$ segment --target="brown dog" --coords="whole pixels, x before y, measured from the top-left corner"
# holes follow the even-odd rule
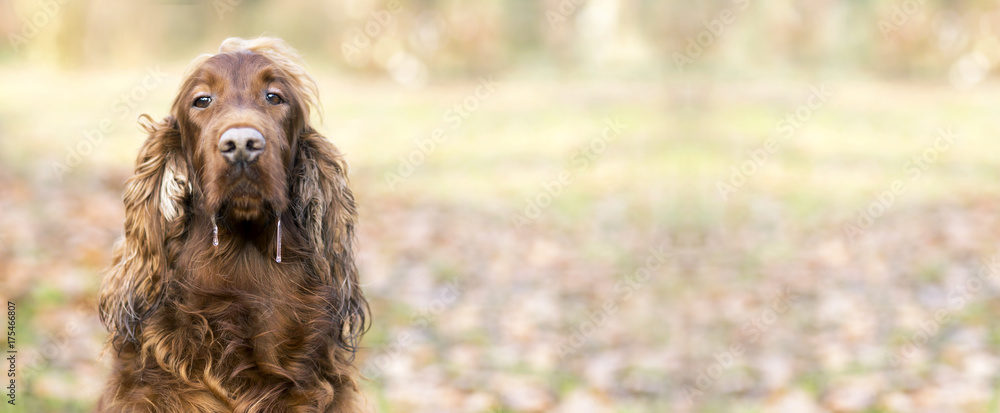
[[[100,316],[112,335],[109,340],[117,360],[97,411],[216,412],[356,412],[363,406],[352,361],[359,341],[367,326],[368,306],[360,288],[352,250],[357,215],[344,160],[336,148],[309,125],[309,112],[316,107],[317,88],[304,70],[295,51],[279,39],[265,38],[247,40],[233,38],[224,41],[218,54],[201,56],[192,63],[168,116],[162,122],[145,124],[149,135],[140,152],[133,177],[127,181],[124,197],[126,215],[124,240],[115,248],[112,268],[104,278],[100,294]]]

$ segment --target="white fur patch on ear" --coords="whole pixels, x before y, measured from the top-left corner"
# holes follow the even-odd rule
[[[166,163],[160,189],[159,198],[160,203],[159,207],[166,221],[170,222],[182,216],[183,212],[182,202],[191,192],[190,183],[186,176],[183,161],[177,156],[170,156]]]

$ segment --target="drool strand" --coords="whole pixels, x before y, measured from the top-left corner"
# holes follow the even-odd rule
[[[218,229],[214,215],[211,219],[211,220],[213,227],[213,246],[218,246],[219,243],[218,238]]]
[[[277,225],[277,245],[276,262],[280,263],[281,261],[281,221],[280,216]]]

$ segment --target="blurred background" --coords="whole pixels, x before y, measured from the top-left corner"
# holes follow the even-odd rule
[[[121,193],[144,135],[135,121],[140,114],[165,117],[187,63],[232,36],[277,35],[301,51],[321,89],[324,111],[317,127],[346,153],[360,210],[360,269],[375,321],[358,357],[370,403],[380,412],[987,412],[1000,409],[1000,265],[1000,162],[996,153],[1000,4],[995,1],[542,0],[304,1],[0,0],[0,294],[17,307],[17,406],[3,405],[4,412],[88,412],[101,391],[111,355],[101,355],[106,333],[96,317],[96,290],[124,221]]]

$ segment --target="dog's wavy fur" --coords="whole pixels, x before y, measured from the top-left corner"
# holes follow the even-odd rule
[[[232,38],[223,43],[218,54],[197,57],[186,74],[170,115],[158,123],[144,116],[144,128],[149,134],[137,158],[134,176],[127,181],[123,197],[126,213],[123,239],[115,248],[111,267],[102,283],[99,298],[100,317],[109,331],[109,352],[115,356],[113,371],[96,411],[217,412],[361,412],[365,404],[357,384],[358,371],[352,364],[357,345],[368,324],[368,304],[360,289],[353,251],[356,217],[355,203],[348,184],[346,163],[337,148],[309,126],[309,112],[317,110],[318,92],[295,51],[279,39],[267,38],[248,40]],[[267,205],[281,222],[283,261],[277,264],[274,259],[276,229],[273,218],[259,237],[248,236],[219,222],[220,245],[212,246],[213,208],[228,201],[207,189],[212,164],[198,164],[197,136],[185,136],[191,129],[189,90],[212,57],[228,55],[236,63],[254,56],[288,87],[289,115],[280,125],[291,133],[282,144],[289,155],[262,166],[270,176],[286,178],[274,184],[280,196]]]

